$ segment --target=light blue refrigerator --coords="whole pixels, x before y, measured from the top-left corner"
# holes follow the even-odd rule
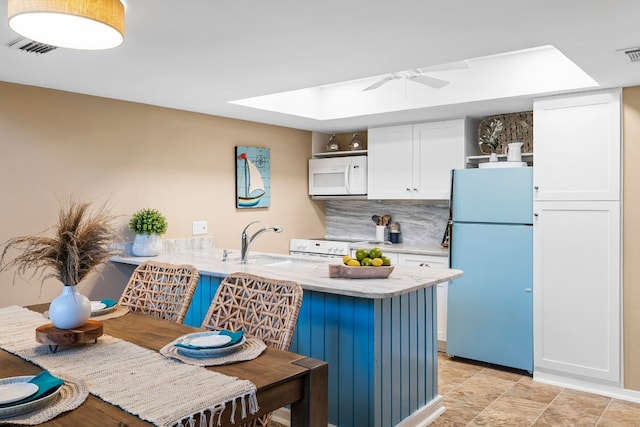
[[[532,167],[513,168],[489,168],[454,170],[452,176],[450,247],[449,261],[452,268],[463,270],[463,276],[451,282],[448,287],[447,330],[446,352],[451,355],[529,371],[533,371],[533,195]]]

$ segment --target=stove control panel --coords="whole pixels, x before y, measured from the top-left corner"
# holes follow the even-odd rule
[[[302,239],[291,239],[290,244],[290,254],[329,255],[342,256],[350,254],[349,242],[324,240]]]

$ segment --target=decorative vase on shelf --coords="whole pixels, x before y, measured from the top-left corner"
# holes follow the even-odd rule
[[[354,151],[363,149],[363,144],[358,132],[357,132],[353,134],[353,135],[349,145],[350,150]]]
[[[327,152],[334,152],[339,150],[339,142],[337,139],[335,134],[333,134],[330,138],[327,145]]]
[[[489,162],[497,162],[498,160],[497,154],[494,152],[490,153]]]
[[[49,317],[54,326],[60,329],[71,329],[79,327],[85,324],[89,318],[91,313],[91,304],[88,298],[80,293],[76,286],[64,286],[61,294],[50,303],[49,312]]]
[[[134,256],[156,256],[160,254],[162,250],[162,242],[158,234],[153,233],[148,235],[146,234],[136,234],[132,247],[132,252]]]

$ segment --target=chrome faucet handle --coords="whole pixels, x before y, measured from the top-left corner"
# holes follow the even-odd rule
[[[226,249],[223,249],[222,261],[225,262],[227,261],[228,256],[231,252]]]

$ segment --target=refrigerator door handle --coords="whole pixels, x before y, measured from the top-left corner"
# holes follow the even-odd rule
[[[452,268],[452,256],[453,250],[452,252],[453,238],[453,205],[454,197],[453,199],[454,187],[454,181],[455,171],[453,168],[451,171],[450,187],[449,210],[449,218],[447,223],[448,239],[449,252],[448,261],[448,267]]]

